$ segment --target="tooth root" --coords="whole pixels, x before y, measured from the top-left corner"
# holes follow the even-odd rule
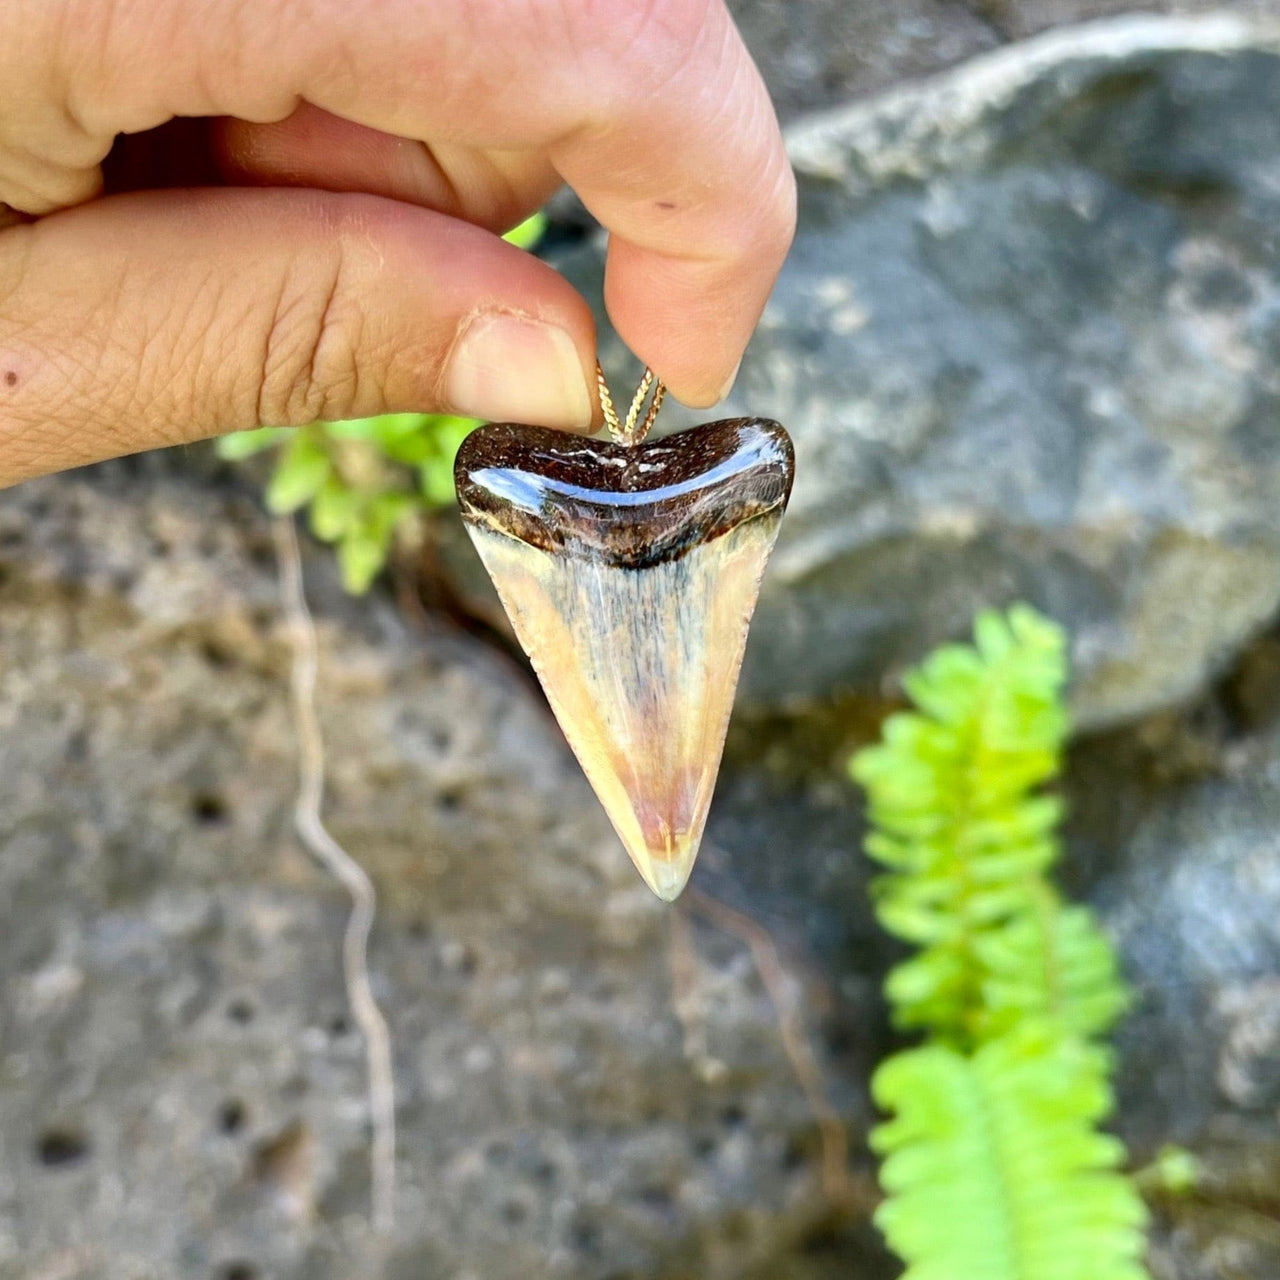
[[[471,436],[459,457],[459,491],[469,531],[571,746],[629,854],[650,889],[667,902],[676,899],[687,882],[702,838],[759,583],[774,543],[790,483],[790,445],[779,427],[749,423],[747,458],[728,453],[738,466],[724,466],[725,441],[690,432],[685,445],[661,441],[632,450],[563,438],[529,428],[488,428]],[[589,451],[595,487],[547,483],[560,474],[546,458],[551,447],[557,460]],[[533,438],[539,470],[519,455],[514,463],[494,445],[511,446],[508,436],[486,442],[485,432],[522,433],[519,444]],[[641,489],[646,501],[636,502],[634,488],[610,494],[604,484],[655,478],[636,465],[646,460],[671,483]],[[716,473],[690,497],[688,448],[701,445],[695,465]],[[621,458],[613,470],[600,459]]]

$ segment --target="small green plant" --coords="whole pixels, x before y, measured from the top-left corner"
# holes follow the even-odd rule
[[[1066,678],[1065,638],[1060,628],[1024,605],[977,619],[974,645],[948,645],[934,652],[903,681],[915,709],[889,717],[880,743],[855,755],[850,770],[868,794],[871,826],[866,852],[887,869],[872,885],[877,914],[885,929],[919,949],[890,972],[885,988],[896,1027],[925,1033],[926,1044],[893,1054],[876,1070],[872,1094],[891,1118],[872,1133],[886,1197],[875,1219],[907,1266],[904,1280],[1143,1280],[1145,1208],[1132,1179],[1122,1172],[1124,1147],[1097,1128],[1113,1108],[1107,1034],[1128,1003],[1112,947],[1085,906],[1065,904],[1047,875],[1059,855],[1060,802],[1042,789],[1058,775],[1068,724],[1062,693]]]
[[[298,429],[267,428],[225,436],[217,445],[220,457],[239,461],[265,450],[277,450],[277,459],[264,496],[271,513],[284,516],[308,507],[309,525],[315,536],[336,546],[345,589],[357,595],[366,591],[384,566],[396,537],[412,539],[427,511],[453,502],[452,461],[462,440],[476,424],[473,420],[443,415],[402,414],[332,423],[317,423]]]
[[[357,595],[366,591],[384,566],[397,539],[411,542],[420,535],[426,514],[454,502],[452,463],[463,438],[479,423],[472,419],[439,414],[397,414],[331,423],[316,423],[300,428],[264,428],[223,436],[216,447],[221,458],[239,461],[268,450],[276,451],[275,466],[266,490],[266,505],[274,514],[287,515],[308,508],[309,526],[317,538],[336,546],[345,589]],[[537,213],[504,237],[520,248],[532,249],[545,231],[546,217]]]

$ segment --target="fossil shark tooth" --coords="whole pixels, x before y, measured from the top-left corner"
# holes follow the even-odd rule
[[[783,427],[758,418],[723,421],[629,447],[526,426],[497,424],[479,429],[464,441],[454,469],[458,495],[468,530],[575,754],[639,872],[658,897],[670,902],[681,892],[693,867],[716,779],[751,615],[791,488],[794,450]]]

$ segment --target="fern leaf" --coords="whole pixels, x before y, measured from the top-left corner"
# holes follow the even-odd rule
[[[865,851],[888,870],[872,886],[877,913],[885,929],[924,950],[890,976],[887,988],[899,1027],[928,1029],[958,1046],[977,1043],[985,1023],[981,1012],[991,956],[977,944],[988,934],[1035,914],[1039,887],[1057,855],[1061,803],[1037,790],[1057,774],[1067,722],[1060,693],[1066,679],[1065,638],[1059,628],[1023,605],[1004,614],[988,613],[976,620],[974,646],[948,645],[934,652],[903,680],[917,710],[893,715],[885,724],[881,743],[856,755],[851,772],[867,791],[873,829]],[[1020,999],[995,976],[993,989],[1013,1007]]]
[[[1124,1155],[1120,1142],[1092,1129],[1112,1105],[1103,1052],[1034,1022],[984,1045],[970,1058],[942,1045],[909,1050],[888,1059],[876,1073],[872,1087],[878,1104],[893,1115],[872,1133],[872,1146],[884,1156],[880,1179],[888,1197],[875,1216],[890,1245],[908,1264],[903,1280],[1143,1280],[1145,1208],[1128,1180],[1115,1171]]]
[[[908,1264],[904,1280],[1142,1280],[1144,1210],[1133,1183],[1118,1171],[1124,1147],[1095,1128],[1111,1108],[1109,1052],[1098,1043],[1128,1002],[1111,947],[1086,907],[1064,907],[1047,876],[1058,855],[1062,804],[1038,789],[1057,774],[1067,723],[1061,693],[1065,678],[1065,639],[1057,627],[1023,606],[977,619],[973,646],[947,646],[926,659],[904,682],[917,710],[889,718],[880,744],[859,754],[851,767],[868,794],[872,826],[865,851],[886,869],[871,886],[881,924],[920,950],[889,973],[885,986],[897,1026],[932,1032],[933,1044],[889,1058],[875,1075],[872,1091],[892,1118],[873,1131],[872,1145],[885,1156],[880,1178],[888,1197],[876,1217],[890,1244]]]
[[[974,946],[984,969],[982,994],[988,1034],[997,1034],[1030,1017],[1052,1018],[1063,1032],[1086,1039],[1107,1033],[1129,1004],[1129,994],[1118,973],[1114,950],[1086,907],[1062,907],[1052,900],[1044,911],[1009,922],[1004,928],[977,939]]]

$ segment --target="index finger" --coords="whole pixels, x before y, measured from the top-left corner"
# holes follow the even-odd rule
[[[618,333],[685,403],[702,408],[724,398],[791,243],[795,225],[795,183],[766,87],[720,0],[651,4],[631,46],[623,50],[616,68],[626,89],[611,99],[612,117],[573,132],[551,152],[558,170],[611,233],[605,284],[605,302]]]

